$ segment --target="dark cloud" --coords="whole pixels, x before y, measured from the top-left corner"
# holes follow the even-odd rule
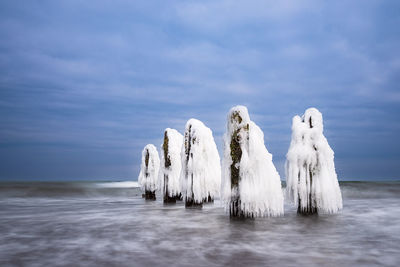
[[[94,3],[74,1],[45,1],[20,4],[14,1],[1,1],[0,6],[0,96],[0,179],[136,179],[139,169],[141,148],[148,143],[160,144],[164,128],[172,127],[182,131],[187,119],[194,117],[204,121],[213,131],[217,143],[221,151],[226,114],[232,105],[247,104],[252,118],[264,130],[267,147],[273,155],[282,179],[284,175],[283,166],[290,139],[291,118],[311,106],[317,107],[324,115],[326,135],[335,152],[337,169],[340,179],[397,179],[400,168],[399,142],[397,136],[399,131],[400,95],[399,85],[400,61],[399,3],[395,1],[361,1],[304,1],[297,3],[290,1],[208,1],[162,2],[98,1]]]

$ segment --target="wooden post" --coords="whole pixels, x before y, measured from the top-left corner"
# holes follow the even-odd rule
[[[189,175],[187,165],[189,161],[190,158],[193,158],[193,154],[191,150],[192,148],[192,141],[194,145],[196,140],[192,136],[192,131],[191,133],[192,125],[190,125],[188,130],[185,133],[184,141],[185,149],[185,155],[186,159],[185,164],[186,164],[185,168],[186,170],[185,177],[188,182],[188,177]],[[185,207],[188,208],[202,208],[203,202],[203,200],[199,203],[194,200],[193,183],[193,174],[191,174],[190,184],[186,186],[190,186],[191,190],[191,195],[186,195],[185,200]]]
[[[309,165],[309,167],[305,163],[303,166],[307,174],[307,170],[310,178],[309,181],[310,185],[309,183],[310,192],[308,192],[308,197],[307,206],[304,208],[301,207],[301,200],[299,195],[298,198],[298,206],[297,213],[303,215],[309,215],[318,214],[318,213],[315,196],[314,197],[312,193],[313,191],[312,185],[313,187],[313,182],[312,184],[313,178],[314,166]],[[308,121],[308,125],[310,129],[313,128],[311,115]],[[313,145],[313,150],[314,148],[315,153],[317,153],[317,149],[315,145]],[[304,118],[303,121],[304,123]]]
[[[209,196],[203,199],[203,203],[214,203],[214,199],[209,195]]]
[[[168,149],[169,139],[167,129],[164,134],[163,150],[164,154],[164,165],[165,169],[166,169],[170,168],[171,164],[171,160]],[[168,188],[168,179],[169,179],[168,175],[164,174],[163,180],[164,178],[163,195],[163,202],[166,203],[176,203],[177,196],[170,196],[170,194]]]
[[[310,192],[308,192],[308,198],[307,205],[305,208],[301,208],[301,200],[299,196],[298,200],[298,206],[297,213],[303,215],[309,215],[318,214],[318,211],[316,203],[315,196],[312,195],[312,178],[313,174],[310,167],[309,176],[310,174]]]
[[[232,159],[232,163],[230,167],[231,179],[231,185],[232,195],[229,212],[231,217],[241,217],[245,215],[241,209],[241,203],[239,191],[240,175],[240,163],[242,155],[241,142],[245,142],[245,147],[248,148],[249,136],[249,123],[243,126],[239,126],[243,120],[241,116],[239,111],[234,111],[231,115],[230,122],[234,130],[231,137],[230,148],[230,155]],[[242,136],[244,136],[246,140],[242,140]]]
[[[156,195],[155,190],[153,191],[150,190],[145,187],[145,199],[148,200],[156,200]],[[146,149],[145,164],[146,169],[145,170],[145,176],[146,178],[149,177],[150,173],[148,171],[149,158],[150,156],[148,149]]]

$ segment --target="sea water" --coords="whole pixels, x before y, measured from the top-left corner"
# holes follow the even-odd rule
[[[276,218],[230,219],[218,200],[211,204],[204,205],[202,209],[185,209],[184,203],[164,205],[159,195],[156,202],[142,199],[140,190],[134,182],[111,183],[83,182],[56,183],[40,182],[7,183],[3,181],[0,185],[0,266],[217,266],[366,266],[400,266],[400,182],[340,182],[345,208],[337,215],[298,216],[295,207],[286,202],[284,216]]]

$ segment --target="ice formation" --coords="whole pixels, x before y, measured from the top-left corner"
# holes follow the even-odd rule
[[[309,214],[321,212],[326,213],[335,213],[342,209],[342,197],[334,165],[334,153],[323,134],[323,122],[322,115],[316,108],[308,108],[302,117],[298,116],[294,117],[292,123],[292,138],[286,161],[286,178],[287,184],[286,193],[289,199],[293,200],[298,209],[298,213]]]
[[[167,128],[164,133],[164,141],[161,147],[161,162],[159,175],[160,185],[164,198],[164,202],[174,202],[181,197],[180,179],[181,165],[181,151],[183,140],[183,136],[177,130],[173,129]]]
[[[145,195],[146,199],[155,199],[155,192],[158,188],[157,189],[160,161],[159,156],[156,148],[153,144],[149,144],[145,146],[142,152],[142,157],[140,175],[139,173],[138,181],[141,186],[142,190],[145,191]]]
[[[186,123],[184,141],[181,152],[182,167],[181,174],[181,184],[186,206],[200,205],[204,202],[212,201],[219,193],[221,182],[221,174],[220,159],[217,148],[212,135],[212,131],[204,125],[201,121],[195,119],[191,119]]]
[[[229,112],[227,118],[227,131],[224,136],[224,149],[222,181],[222,198],[231,216],[257,217],[270,216],[279,216],[284,214],[283,195],[281,184],[280,177],[272,161],[272,156],[265,147],[264,140],[264,135],[262,131],[255,123],[251,121],[246,107],[242,106],[235,106]]]

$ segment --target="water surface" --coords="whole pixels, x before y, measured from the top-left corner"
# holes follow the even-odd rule
[[[277,218],[229,219],[218,201],[200,209],[186,209],[181,201],[175,205],[163,205],[159,197],[157,201],[146,201],[141,198],[141,193],[134,183],[2,183],[0,185],[0,266],[189,266],[245,266],[316,266],[322,264],[326,266],[400,266],[400,183],[346,182],[341,183],[344,206],[343,211],[338,215],[298,216],[294,207],[285,203],[285,216]]]

